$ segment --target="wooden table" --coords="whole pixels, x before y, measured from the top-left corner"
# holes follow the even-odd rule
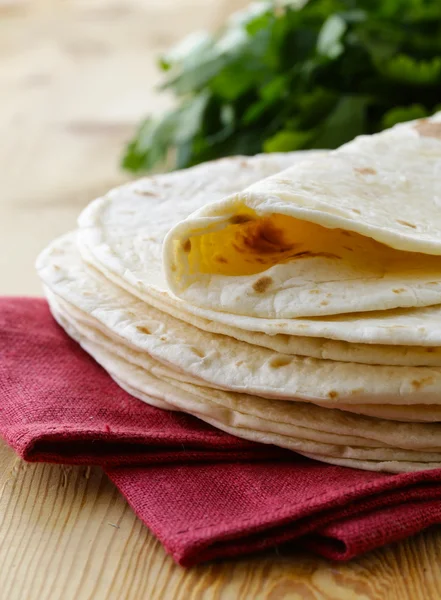
[[[233,9],[245,4],[246,0],[0,0],[0,294],[41,294],[33,266],[36,254],[51,238],[74,227],[77,214],[89,200],[128,177],[117,169],[121,148],[146,110],[154,111],[162,107],[152,90],[157,80],[154,56],[190,30],[218,25]],[[304,553],[270,552],[263,556],[203,566],[186,571],[176,566],[99,469],[25,464],[0,442],[0,600],[171,599],[353,599],[424,600],[441,597],[441,532],[435,529],[398,545],[378,551],[345,565],[333,564]]]

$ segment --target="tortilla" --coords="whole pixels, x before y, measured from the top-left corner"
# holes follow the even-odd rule
[[[429,346],[428,354],[437,354],[441,343],[441,311],[439,306],[414,309],[396,309],[339,315],[308,319],[266,319],[227,313],[201,308],[183,301],[171,293],[164,276],[162,262],[162,242],[169,228],[206,202],[212,202],[265,176],[277,172],[297,160],[304,160],[308,153],[290,153],[283,155],[269,155],[247,158],[239,157],[212,162],[183,171],[146,178],[111,191],[106,196],[91,203],[80,216],[78,244],[83,260],[93,266],[108,279],[153,306],[182,320],[193,322],[199,328],[222,333],[223,327],[229,336],[280,351],[285,344],[287,353],[302,354],[299,348],[304,347],[303,355],[320,356],[322,345],[311,342],[308,351],[305,338],[321,338],[364,344]],[[339,360],[349,360],[343,347],[325,348],[324,357]],[[366,352],[360,356],[360,362],[385,364],[373,347],[371,356],[365,347]],[[403,364],[427,364],[421,357]],[[394,363],[390,352],[386,362]],[[294,337],[304,338],[299,342]]]
[[[256,346],[222,335],[206,332],[148,306],[86,268],[77,250],[74,234],[62,237],[41,254],[37,262],[40,277],[55,294],[84,313],[86,321],[117,338],[136,350],[146,353],[155,360],[176,370],[202,381],[205,386],[269,398],[337,405],[375,404],[380,405],[441,405],[441,367],[412,367],[377,365],[332,361],[278,353],[260,346]]]
[[[296,163],[291,167],[214,203],[207,203],[171,229],[164,240],[164,264],[170,290],[190,304],[233,314],[274,319],[308,317],[377,310],[435,305],[441,302],[441,237],[439,187],[441,172],[441,113],[429,120],[402,124],[374,136],[362,136],[332,152]]]
[[[185,384],[163,374],[158,378],[155,373],[155,367],[145,356],[141,356],[125,348],[125,359],[114,353],[115,345],[109,344],[101,334],[91,340],[97,334],[86,328],[81,334],[74,319],[67,319],[60,312],[52,295],[51,306],[58,321],[112,376],[123,387],[140,399],[156,405],[158,400],[176,410],[184,410],[228,432],[243,438],[277,445],[317,457],[326,462],[337,460],[355,460],[368,462],[370,467],[377,470],[377,462],[406,463],[403,470],[411,470],[412,463],[420,465],[424,460],[424,468],[437,468],[441,463],[441,454],[439,450],[439,431],[441,425],[412,425],[400,423],[380,423],[375,419],[348,416],[339,411],[307,406],[300,403],[272,402],[239,394],[213,392],[192,384]],[[373,434],[377,439],[370,439],[369,434]],[[398,442],[399,447],[393,447],[393,442]]]

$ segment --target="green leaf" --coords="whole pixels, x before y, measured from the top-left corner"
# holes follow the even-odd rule
[[[161,88],[175,95],[176,107],[158,118],[145,120],[128,146],[123,159],[123,167],[133,171],[148,170],[168,163],[181,167],[235,153],[250,154],[263,151],[284,151],[298,148],[335,147],[362,133],[372,133],[399,122],[431,114],[440,102],[441,78],[441,1],[437,0],[266,0],[251,2],[246,9],[232,16],[217,33],[195,33],[163,56],[160,63],[164,76]]]
[[[423,105],[419,104],[415,104],[405,107],[396,107],[391,109],[385,113],[382,119],[382,128],[389,128],[399,123],[421,118],[427,117],[429,113]]]
[[[331,15],[326,21],[320,31],[317,42],[317,52],[322,55],[328,58],[333,59],[337,58],[342,53],[344,49],[342,38],[347,28],[345,21],[338,15]]]
[[[196,57],[200,56],[213,45],[213,38],[206,32],[194,32],[188,36],[181,42],[160,57],[159,62],[160,65],[163,70],[170,70],[171,68],[181,66],[193,61],[192,60]]]
[[[312,132],[282,130],[264,142],[263,149],[265,153],[278,152],[288,152],[304,148],[307,143],[312,139]]]
[[[319,132],[310,146],[316,148],[335,148],[351,140],[364,132],[364,127],[366,111],[368,99],[363,97],[346,96],[340,99],[336,106],[333,110],[317,129]]]
[[[429,60],[417,60],[410,56],[403,54],[399,54],[386,62],[378,64],[378,70],[385,76],[398,82],[415,85],[429,85],[437,83],[441,83],[441,56],[436,56]]]
[[[188,100],[182,107],[177,116],[177,120],[173,134],[175,143],[184,143],[195,136],[201,127],[205,110],[211,95],[207,92],[200,93],[200,95]]]

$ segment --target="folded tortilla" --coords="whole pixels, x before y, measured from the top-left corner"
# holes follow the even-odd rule
[[[171,229],[164,242],[164,264],[170,289],[189,304],[227,313],[261,318],[286,319],[398,308],[430,306],[441,303],[441,222],[439,218],[441,169],[441,112],[432,118],[399,125],[373,136],[362,136],[332,152],[303,161],[214,203],[207,203]]]
[[[207,331],[212,331],[284,352],[319,357],[341,360],[357,360],[358,351],[348,353],[346,345],[326,344],[326,340],[342,341],[366,346],[359,356],[359,362],[390,364],[430,365],[431,356],[436,355],[441,345],[441,312],[439,305],[422,308],[405,308],[298,319],[264,318],[228,313],[200,307],[180,299],[171,292],[165,277],[162,261],[162,243],[169,229],[209,202],[215,202],[233,191],[237,191],[306,158],[320,154],[303,152],[260,156],[249,158],[240,157],[223,159],[181,171],[142,179],[111,191],[105,196],[91,203],[79,217],[78,244],[83,260],[99,271],[110,281],[158,309]],[[383,359],[376,353],[375,344],[427,347],[427,358],[414,357],[397,349],[398,362],[393,362],[393,352]],[[410,362],[402,362],[407,354]],[[353,297],[351,303],[352,308],[357,298]],[[396,290],[403,289],[400,283]]]
[[[72,233],[52,243],[39,257],[37,265],[41,279],[53,293],[82,312],[85,321],[136,350],[145,353],[158,362],[191,377],[207,387],[235,392],[244,392],[262,397],[295,401],[301,400],[331,406],[346,405],[441,405],[441,367],[405,366],[394,366],[335,361],[285,354],[223,335],[202,330],[190,324],[170,316],[136,299],[85,266],[76,247],[76,236]]]

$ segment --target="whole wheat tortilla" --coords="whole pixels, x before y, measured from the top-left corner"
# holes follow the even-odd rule
[[[205,203],[218,200],[229,193],[285,168],[296,160],[304,160],[308,153],[291,153],[282,155],[269,155],[246,158],[223,159],[187,170],[143,179],[111,191],[106,196],[91,203],[80,216],[78,243],[83,259],[97,269],[108,279],[156,308],[196,325],[200,329],[222,333],[223,329],[231,337],[288,353],[320,357],[323,348],[323,357],[338,360],[351,360],[369,363],[416,364],[437,364],[437,358],[430,356],[427,363],[419,351],[414,360],[408,352],[397,350],[398,363],[393,362],[393,349],[384,360],[378,356],[375,347],[365,348],[352,354],[344,344],[340,346],[323,344],[323,339],[364,344],[427,346],[429,355],[438,355],[441,344],[441,311],[439,306],[414,309],[394,309],[307,319],[268,319],[237,315],[201,308],[183,301],[171,293],[165,280],[162,264],[162,242],[169,228]],[[305,338],[321,338],[317,344]]]
[[[147,353],[155,360],[200,380],[207,386],[269,398],[346,405],[368,404],[385,405],[441,405],[441,367],[409,367],[348,363],[283,354],[222,335],[206,332],[146,305],[86,268],[76,248],[75,235],[67,235],[54,242],[40,255],[37,264],[41,279],[57,295],[83,312],[98,327],[115,335],[136,350]]]
[[[217,202],[207,203],[172,228],[164,240],[164,265],[171,290],[188,303],[221,312],[273,319],[323,316],[345,313],[434,305],[441,302],[441,230],[439,217],[441,169],[441,112],[431,119],[402,124],[372,136],[362,136],[332,152],[296,163],[291,167],[256,183]]]
[[[154,369],[145,356],[140,358],[129,349],[125,349],[126,357],[133,359],[134,364],[112,352],[115,348],[114,344],[109,348],[102,335],[100,344],[88,338],[97,334],[87,331],[87,337],[81,334],[74,321],[61,315],[52,296],[51,301],[54,314],[60,323],[112,376],[117,382],[134,396],[150,403],[156,404],[158,400],[176,410],[184,410],[222,429],[240,437],[265,443],[273,443],[332,463],[338,460],[361,461],[366,463],[365,468],[388,470],[385,465],[396,470],[412,470],[416,468],[438,468],[441,463],[441,452],[430,451],[431,444],[439,451],[439,425],[419,425],[380,423],[375,419],[348,416],[338,411],[306,406],[299,403],[271,402],[242,395],[208,391],[193,384],[185,384],[172,378],[168,380],[162,372],[160,379],[154,375]],[[372,432],[377,438],[374,443],[369,437]],[[400,447],[391,446],[396,440]],[[142,367],[136,364],[140,359]]]

